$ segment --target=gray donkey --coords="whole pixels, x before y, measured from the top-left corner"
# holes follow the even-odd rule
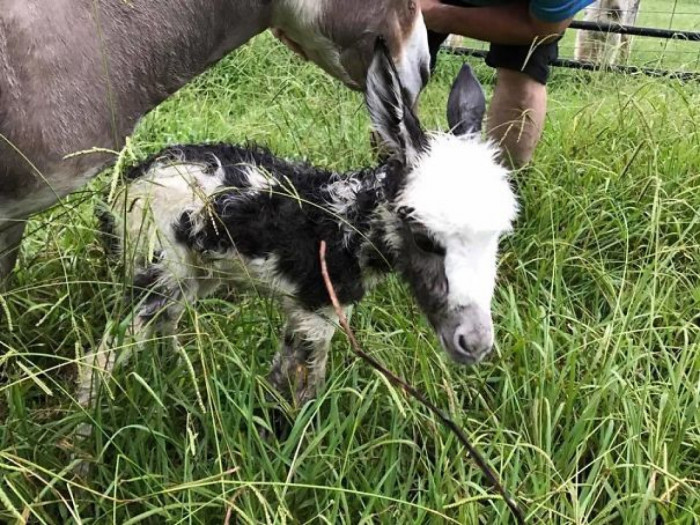
[[[299,404],[313,397],[324,377],[327,355],[337,320],[322,278],[318,245],[326,240],[328,272],[344,308],[361,300],[366,291],[388,272],[396,271],[408,284],[448,354],[458,363],[475,364],[491,351],[494,339],[491,306],[496,277],[498,241],[516,217],[517,203],[508,181],[508,171],[496,160],[497,148],[479,136],[485,105],[484,93],[467,65],[457,77],[449,98],[448,117],[453,133],[424,133],[385,44],[379,39],[369,71],[366,102],[373,123],[392,155],[378,167],[341,174],[282,159],[259,147],[220,144],[170,147],[129,172],[130,183],[119,190],[109,217],[112,239],[127,267],[132,288],[128,296],[133,306],[130,336],[142,341],[155,333],[172,333],[186,304],[210,294],[223,284],[258,286],[278,294],[287,317],[281,348],[272,363],[271,384]],[[81,401],[89,402],[93,369],[111,369],[114,355],[107,348],[81,376]]]
[[[108,151],[121,149],[139,118],[223,56],[270,27],[295,50],[353,89],[363,90],[376,36],[385,36],[402,78],[414,101],[427,80],[429,59],[426,29],[416,0],[0,0],[0,286],[12,269],[28,216],[58,203],[62,197],[79,188],[116,156]]]

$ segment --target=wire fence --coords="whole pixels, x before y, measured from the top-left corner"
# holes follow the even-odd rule
[[[641,0],[637,14],[624,10],[599,8],[598,13],[602,15],[596,21],[584,20],[584,13],[579,13],[559,45],[560,59],[553,65],[586,70],[593,70],[603,67],[616,71],[647,74],[654,76],[669,76],[685,80],[700,81],[700,0]],[[614,57],[593,61],[576,59],[576,33],[585,31],[599,39],[607,39],[607,46],[612,48],[621,42],[612,35],[623,35],[629,45],[628,54],[616,53]],[[455,44],[454,40],[446,47],[448,52],[482,57],[488,49],[488,44],[468,39],[463,39]]]

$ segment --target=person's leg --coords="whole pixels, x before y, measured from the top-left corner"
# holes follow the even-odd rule
[[[520,168],[530,162],[542,134],[547,108],[547,94],[546,87],[550,64],[558,57],[558,41],[549,43],[527,46],[509,46],[492,44],[486,59],[486,63],[497,70],[496,85],[487,117],[487,134],[502,146],[505,159],[515,168]]]
[[[486,124],[488,135],[503,148],[505,159],[514,168],[522,167],[530,162],[541,136],[545,119],[547,104],[547,93],[545,85],[533,79],[525,73],[504,68],[498,68],[496,85],[489,110]]]

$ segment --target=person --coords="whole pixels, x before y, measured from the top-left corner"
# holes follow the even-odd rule
[[[547,103],[546,85],[549,74],[549,66],[558,57],[558,42],[577,12],[594,2],[589,0],[421,0],[421,7],[427,27],[431,56],[431,66],[434,70],[438,49],[449,34],[457,34],[491,43],[485,62],[497,70],[496,85],[487,117],[487,133],[502,146],[513,168],[522,167],[530,162],[543,130]]]

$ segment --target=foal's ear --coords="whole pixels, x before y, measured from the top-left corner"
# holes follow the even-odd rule
[[[397,70],[390,55],[385,41],[381,37],[376,40],[372,62],[368,70],[366,94],[365,98],[372,124],[390,150],[393,155],[408,163],[412,162],[425,147],[427,143],[427,139],[416,116],[411,108],[410,97],[401,84]]]
[[[452,86],[447,105],[447,118],[450,128],[455,135],[461,135],[469,133],[477,133],[481,131],[484,116],[486,108],[486,99],[481,85],[468,64],[464,63]]]

